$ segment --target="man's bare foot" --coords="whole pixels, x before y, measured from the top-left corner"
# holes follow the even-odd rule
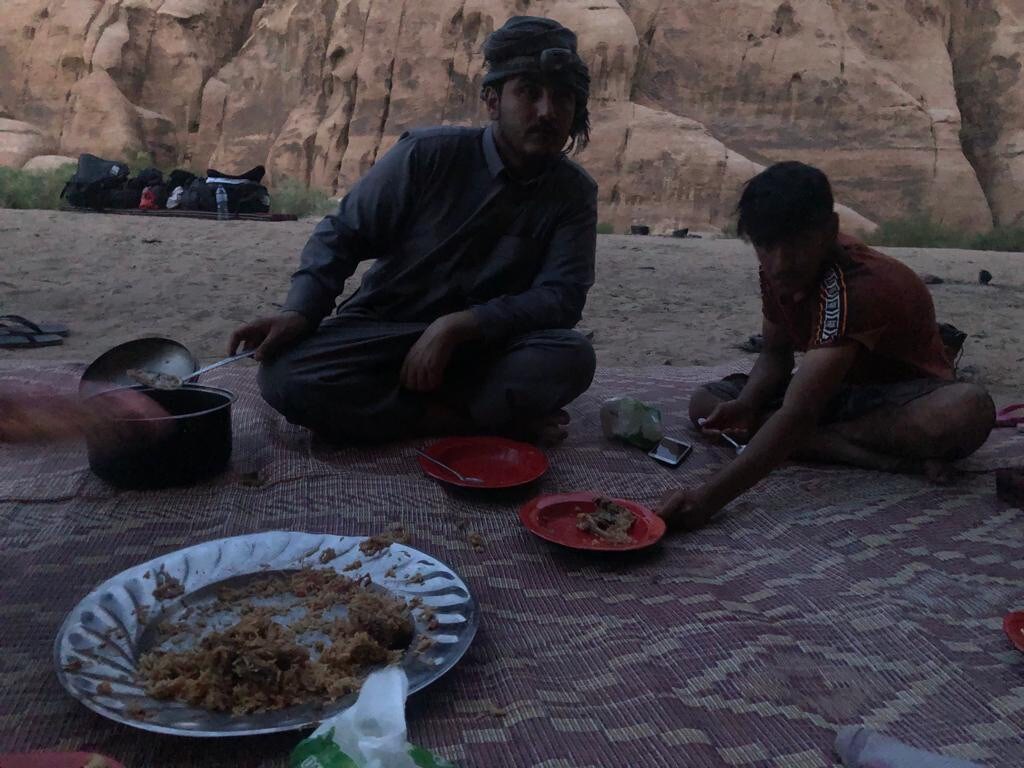
[[[809,438],[794,454],[794,458],[818,462],[831,462],[845,464],[862,468],[893,473],[923,475],[931,482],[937,485],[950,485],[956,482],[958,472],[954,468],[952,462],[936,459],[906,458],[883,453],[863,447],[854,443],[834,428],[824,428]]]
[[[510,438],[545,446],[557,445],[568,436],[568,426],[571,420],[569,414],[563,409],[550,414],[515,424],[507,429],[492,430]],[[444,403],[436,400],[430,402],[419,426],[416,433],[423,436],[485,434],[492,431],[475,426],[467,415]]]
[[[923,473],[928,480],[934,484],[943,486],[954,485],[957,479],[958,473],[951,462],[935,459],[930,459],[922,461],[922,469]]]
[[[568,426],[571,420],[569,415],[564,409],[529,421],[514,430],[514,438],[547,446],[557,445],[566,439],[568,435]]]
[[[473,424],[469,417],[455,408],[439,400],[429,400],[423,417],[416,429],[416,434],[423,436],[450,435],[471,435],[479,431]]]
[[[954,484],[957,480],[958,472],[950,461],[934,459],[900,458],[892,471],[897,473],[922,475],[930,482],[936,485],[946,486]]]

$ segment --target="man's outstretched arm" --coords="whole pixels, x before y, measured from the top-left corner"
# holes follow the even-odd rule
[[[824,408],[839,390],[858,353],[858,344],[852,344],[816,349],[807,353],[787,390],[782,407],[769,418],[757,432],[740,455],[703,485],[695,489],[682,489],[667,493],[658,511],[667,521],[689,531],[701,527],[718,511],[738,496],[753,486],[786,460],[802,441],[817,430]]]

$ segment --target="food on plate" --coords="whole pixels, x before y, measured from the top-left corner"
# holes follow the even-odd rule
[[[153,591],[153,597],[159,600],[171,600],[184,594],[184,587],[178,579],[168,574],[162,569],[155,574],[156,586]]]
[[[371,557],[382,551],[388,549],[393,543],[408,544],[411,538],[402,525],[397,523],[392,525],[390,530],[372,537],[366,539],[358,545],[360,550],[366,557]]]
[[[608,542],[618,544],[626,544],[631,543],[635,540],[627,533],[634,523],[634,515],[631,511],[607,498],[603,497],[597,497],[594,502],[595,507],[592,512],[577,512],[577,528],[582,531],[590,533]]]
[[[161,630],[160,644],[139,659],[139,676],[148,695],[160,700],[175,700],[214,711],[248,714],[303,704],[328,702],[358,691],[364,679],[374,666],[398,662],[412,641],[415,629],[409,604],[382,591],[366,577],[352,579],[331,569],[306,568],[288,575],[272,575],[256,579],[241,587],[221,587],[213,603],[195,610],[195,621],[171,621]],[[183,647],[178,639],[183,633],[191,636],[192,643]],[[234,623],[211,620],[227,614]],[[198,628],[212,625],[219,628],[204,631]],[[336,612],[343,606],[345,616]],[[175,641],[173,650],[166,642]]]

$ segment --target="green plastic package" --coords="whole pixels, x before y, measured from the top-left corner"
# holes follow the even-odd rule
[[[657,409],[631,397],[616,397],[603,402],[600,412],[602,428],[605,436],[610,439],[619,439],[648,451],[659,443],[664,436],[661,412]]]
[[[408,679],[403,669],[393,666],[372,673],[364,683],[356,702],[346,710],[322,724],[312,735],[299,743],[290,755],[289,768],[457,768],[452,764],[419,747],[409,744],[406,739],[405,702],[408,691]]]

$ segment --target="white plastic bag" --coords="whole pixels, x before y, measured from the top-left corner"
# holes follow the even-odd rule
[[[428,752],[409,743],[406,738],[405,703],[408,692],[408,679],[401,667],[391,666],[373,673],[366,679],[355,703],[340,714],[322,723],[312,735],[300,743],[291,754],[289,768],[454,768],[451,764],[437,758]]]
[[[835,748],[845,766],[849,768],[983,768],[978,764],[917,749],[862,726],[846,726],[841,729],[837,736]]]
[[[180,205],[181,199],[184,193],[183,187],[179,186],[174,188],[166,203],[166,209],[175,209]]]

